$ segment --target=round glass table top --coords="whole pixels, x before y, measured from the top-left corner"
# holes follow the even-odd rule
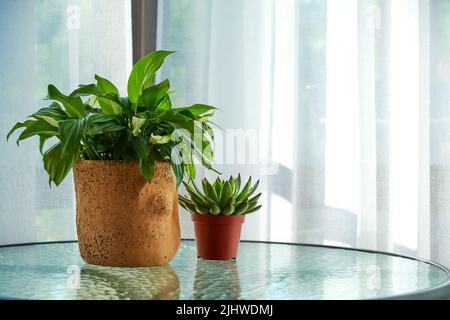
[[[49,243],[0,247],[0,298],[25,299],[290,299],[366,299],[389,298],[445,298],[450,296],[449,274],[447,269],[436,264],[390,254],[321,246],[249,242],[241,242],[237,259],[228,261],[213,261],[197,259],[195,241],[183,240],[179,251],[170,264],[161,267],[133,268],[104,267],[87,264],[80,258],[77,242]]]

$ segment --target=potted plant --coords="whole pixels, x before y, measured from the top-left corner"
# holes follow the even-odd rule
[[[223,180],[218,177],[212,185],[205,177],[202,181],[201,187],[198,187],[192,179],[187,183],[183,182],[188,194],[187,196],[179,195],[179,201],[181,206],[191,213],[191,217],[194,225],[198,256],[204,259],[215,260],[226,260],[236,258],[239,244],[242,224],[245,219],[245,215],[259,210],[261,206],[258,203],[261,193],[251,197],[255,192],[259,183],[259,179],[253,186],[251,176],[241,190],[241,178],[239,173],[237,178],[230,176],[229,180]]]
[[[108,79],[95,75],[96,83],[80,86],[68,95],[64,95],[53,85],[48,86],[48,99],[52,103],[32,114],[27,121],[17,123],[8,134],[7,138],[18,129],[23,129],[17,140],[18,145],[21,140],[39,136],[39,150],[43,157],[43,165],[49,176],[49,184],[59,185],[73,167],[76,196],[77,232],[81,256],[89,263],[114,266],[148,266],[165,264],[172,259],[180,245],[180,233],[178,215],[178,197],[177,188],[184,176],[195,178],[194,157],[198,158],[203,165],[210,169],[213,158],[212,146],[213,138],[209,119],[213,114],[215,107],[201,104],[178,108],[172,107],[170,96],[170,84],[168,80],[155,84],[155,74],[172,51],[155,51],[144,57],[135,64],[128,79],[127,96],[120,96],[118,89]],[[46,148],[46,142],[53,142],[52,146]]]

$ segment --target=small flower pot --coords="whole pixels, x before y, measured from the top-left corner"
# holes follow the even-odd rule
[[[236,258],[239,246],[242,223],[244,222],[245,216],[240,215],[236,216],[212,215],[190,214],[194,225],[197,248],[197,253],[200,258],[211,260],[228,260]]]

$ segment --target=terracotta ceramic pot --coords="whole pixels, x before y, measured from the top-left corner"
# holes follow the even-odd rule
[[[170,162],[156,162],[154,176],[151,183],[146,182],[140,173],[137,161],[126,166],[122,161],[83,160],[77,162],[74,168],[74,176],[76,196],[77,214],[76,220],[79,245],[81,256],[87,262],[92,264],[112,266],[151,266],[167,264],[174,256],[180,245],[180,231],[178,213],[178,197],[175,178]]]
[[[236,258],[239,244],[242,224],[245,220],[245,216],[204,215],[196,214],[191,214],[191,216],[194,226],[197,248],[197,253],[200,258],[211,260],[227,260]]]

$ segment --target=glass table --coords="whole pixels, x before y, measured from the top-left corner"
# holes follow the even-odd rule
[[[210,261],[197,258],[194,240],[183,240],[179,251],[171,263],[162,267],[142,268],[125,268],[103,267],[87,264],[80,258],[77,242],[62,242],[0,247],[0,298],[7,299],[290,299],[375,299],[398,298],[450,298],[449,272],[446,268],[433,263],[386,253],[313,245],[252,242],[241,242],[237,259],[229,261]]]

